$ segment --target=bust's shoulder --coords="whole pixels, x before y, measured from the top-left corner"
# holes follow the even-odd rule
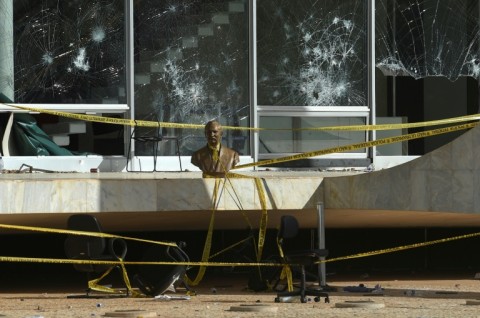
[[[228,154],[232,154],[231,155],[239,153],[237,151],[233,149],[222,145],[222,151]]]
[[[193,152],[193,154],[198,154],[203,153],[208,150],[208,147],[206,146],[204,146],[200,148]]]

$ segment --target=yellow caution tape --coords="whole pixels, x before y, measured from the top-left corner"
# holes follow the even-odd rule
[[[88,281],[88,285],[89,289],[102,292],[111,293],[122,293],[117,290],[116,289],[100,285],[99,286],[99,282],[109,274],[114,268],[115,267],[111,267],[102,274],[99,278],[93,279]]]
[[[258,192],[262,208],[262,216],[259,229],[259,236],[257,248],[255,251],[257,260],[257,262],[260,262],[263,252],[265,240],[268,216],[267,213],[266,197],[262,182],[259,178],[230,173],[226,171],[225,167],[223,167],[223,173],[211,175],[207,173],[202,174],[204,178],[215,178],[215,183],[214,194],[212,200],[212,212],[207,236],[202,255],[202,262],[206,262],[211,258],[210,254],[213,232],[215,211],[220,200],[221,194],[219,194],[219,185],[222,180],[222,193],[226,186],[226,182],[232,185],[232,190],[235,192],[233,185],[230,180],[230,178],[253,178]],[[191,280],[187,277],[185,278],[188,284],[194,286],[198,284],[203,278],[206,268],[201,267],[195,279]],[[251,230],[252,228],[251,224],[246,214],[241,210],[245,220]],[[219,179],[219,175],[223,175],[224,179]],[[214,255],[217,256],[219,252]],[[224,249],[225,251],[229,249]]]
[[[223,249],[216,253],[209,256],[209,259],[212,259],[242,244],[253,238],[254,237],[250,235],[244,239],[237,242]]]
[[[293,291],[293,282],[292,273],[291,269],[290,264],[284,264],[282,271],[280,275],[280,279],[282,279],[286,278],[287,280],[287,285],[288,291]],[[280,257],[283,261],[285,258],[281,242],[282,238],[277,237],[276,241]]]
[[[216,207],[219,199],[219,185],[220,179],[216,178],[212,207],[212,213],[201,262],[188,262],[182,263],[188,266],[200,266],[197,277],[192,281],[186,277],[188,283],[193,286],[197,285],[203,277],[207,266],[283,266],[281,278],[287,278],[289,291],[293,287],[291,270],[288,264],[260,263],[265,240],[267,222],[268,218],[265,193],[261,179],[254,178],[262,209],[262,213],[257,250],[257,263],[215,263],[209,262]],[[394,137],[385,138],[372,141],[331,148],[243,165],[237,166],[233,169],[239,169],[256,166],[267,165],[283,162],[308,158],[328,154],[348,151],[432,136],[475,127],[479,123],[461,125],[437,129]],[[205,125],[167,123],[105,117],[99,116],[85,115],[54,111],[23,106],[5,104],[5,105],[25,110],[39,112],[81,120],[123,125],[153,127],[203,129]],[[293,129],[288,130],[326,130],[351,131],[382,130],[432,126],[476,120],[480,119],[480,115],[470,115],[453,118],[418,123],[398,124],[337,126]],[[466,238],[480,235],[480,233],[476,233],[447,239],[415,244],[394,248],[358,254],[326,260],[321,262],[329,262],[376,255],[445,242],[457,239]],[[43,231],[82,235],[93,235],[107,237],[121,237],[102,233],[95,233],[76,231],[55,230],[51,229],[1,225],[0,227],[15,229]],[[183,262],[133,262],[134,264],[177,265]],[[124,266],[127,262],[120,261],[119,263],[113,262],[102,262],[100,263],[116,264],[122,266],[127,286],[130,288],[128,277]],[[165,245],[176,246],[176,243],[168,243],[122,237],[120,238]],[[75,260],[34,259],[38,262],[58,262],[71,263]],[[104,289],[97,284],[103,277],[89,282],[89,287],[93,289]],[[266,130],[261,128],[238,127],[224,126],[225,129],[255,130]],[[252,178],[232,173],[226,173],[226,178]],[[100,261],[92,261],[76,260],[77,262],[98,264]],[[21,258],[8,258],[0,257],[0,261],[18,260]],[[286,130],[288,129],[267,129],[271,130]]]
[[[292,272],[291,268],[289,264],[284,264],[279,279],[280,277],[280,280],[286,279],[287,281],[287,291],[291,292],[292,290],[293,292],[293,281]]]
[[[384,130],[401,129],[432,126],[451,124],[462,122],[480,120],[480,114],[473,114],[445,119],[420,122],[416,123],[386,124],[370,125],[329,126],[325,127],[295,128],[297,129],[285,128],[259,128],[235,126],[222,126],[223,129],[228,130],[255,131],[262,131],[266,130],[277,131],[361,131]],[[81,114],[57,111],[22,105],[16,105],[5,103],[0,103],[3,105],[27,111],[42,113],[79,120],[109,124],[123,125],[128,126],[157,127],[187,129],[204,129],[204,124],[192,124],[150,121],[127,119]]]
[[[33,107],[16,105],[2,103],[3,105],[27,111],[42,113],[62,117],[85,121],[128,126],[151,127],[173,128],[186,129],[205,129],[205,124],[185,124],[166,122],[139,120],[119,118],[110,117],[93,115],[81,114],[57,111]],[[252,128],[246,127],[222,126],[223,129],[228,130],[252,130]]]
[[[470,129],[480,124],[477,122],[466,124],[442,128],[421,132],[414,133],[393,137],[383,138],[368,142],[364,142],[347,145],[309,152],[273,159],[235,166],[233,169],[241,169],[259,166],[270,165],[285,162],[309,158],[328,154],[337,153],[372,147],[385,145],[393,143],[428,137],[461,130]]]
[[[0,256],[0,262],[6,262],[13,263],[17,262],[51,264],[60,264],[101,265],[119,265],[117,266],[125,265],[149,265],[153,266],[160,265],[172,266],[183,265],[191,267],[193,266],[206,267],[250,267],[254,266],[277,267],[283,266],[283,264],[268,262],[263,263],[251,262],[205,262],[201,261],[197,262],[191,261],[186,262],[172,261],[147,262],[145,261],[111,261],[91,260],[69,259],[46,258],[16,257],[18,256]]]
[[[262,215],[259,228],[258,247],[257,258],[257,262],[261,262],[260,261],[262,257],[265,241],[268,217],[266,199],[266,195],[264,189],[262,181],[260,178],[254,178],[256,186],[258,192],[262,210]]]
[[[209,226],[202,256],[202,262],[208,262],[210,254],[214,225],[216,206],[220,198],[218,192],[221,179],[215,177],[215,183],[212,203],[211,216]],[[200,266],[199,270],[196,277],[192,281],[186,274],[185,277],[186,283],[191,286],[196,286],[202,280],[206,270],[206,266]]]
[[[159,241],[147,240],[123,236],[114,235],[106,233],[98,232],[77,231],[73,230],[66,230],[50,228],[36,227],[22,226],[16,225],[0,224],[0,228],[9,229],[13,229],[17,230],[38,232],[49,233],[55,233],[77,235],[82,235],[99,237],[108,238],[122,238],[122,239],[154,244],[170,246],[174,247],[178,247],[176,243],[172,242],[163,242]]]
[[[115,267],[111,267],[102,274],[99,278],[93,279],[88,281],[88,285],[89,289],[102,292],[116,294],[125,294],[125,291],[115,288],[109,287],[99,284],[101,280],[103,280]],[[127,289],[127,294],[136,297],[140,297],[144,295],[132,289],[128,275],[122,259],[119,259],[120,264],[119,264],[122,270],[122,275],[125,285]]]
[[[64,264],[89,264],[112,265],[174,265],[197,266],[207,267],[208,266],[222,267],[229,266],[255,266],[278,267],[285,266],[285,264],[274,263],[270,262],[249,262],[245,263],[227,262],[153,262],[110,261],[90,260],[66,259],[35,258],[0,256],[0,262],[20,262],[41,263]],[[428,246],[462,239],[466,239],[480,236],[480,232],[468,234],[453,237],[418,243],[385,249],[361,253],[318,261],[317,263],[323,263],[334,262],[351,259],[367,257],[400,251],[410,249]],[[284,254],[280,247],[280,254]],[[291,266],[296,264],[287,264]]]
[[[347,256],[340,257],[328,259],[317,262],[317,264],[331,262],[333,262],[350,259],[360,258],[389,253],[401,251],[416,248],[428,246],[441,243],[444,243],[456,240],[471,238],[475,237],[480,236],[480,232],[458,236],[430,241],[402,246],[391,248],[378,250],[374,251],[355,254]]]
[[[51,115],[69,118],[79,120],[109,124],[123,125],[128,126],[155,127],[176,128],[201,129],[204,129],[204,125],[194,124],[180,124],[164,122],[160,122],[128,119],[108,117],[92,115],[81,114],[64,112],[44,109],[26,106],[7,104],[4,103],[4,105],[28,111],[43,113]]]
[[[473,121],[480,120],[480,114],[472,114],[474,115],[469,115],[450,118],[439,120],[426,121],[422,122],[411,123],[389,124],[363,125],[334,126],[323,127],[319,127],[303,128],[292,129],[292,131],[363,131],[384,130],[403,129],[423,127],[444,125],[463,122]]]

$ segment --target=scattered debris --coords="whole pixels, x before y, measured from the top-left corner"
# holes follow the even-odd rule
[[[187,295],[183,296],[176,296],[162,295],[158,295],[153,298],[156,300],[190,300],[191,298],[191,297]]]
[[[246,312],[265,312],[276,313],[278,309],[278,307],[264,304],[242,304],[239,306],[231,306],[229,311]]]
[[[373,288],[369,288],[364,285],[365,284],[360,284],[357,286],[347,286],[343,288],[343,291],[350,292],[364,293],[383,294],[383,288],[378,284]]]
[[[335,304],[335,307],[340,308],[369,308],[371,309],[382,308],[386,307],[384,303],[379,303],[369,300],[365,300],[367,301],[350,301],[340,302]]]
[[[436,291],[435,294],[450,295],[458,294],[458,292],[452,291]]]
[[[114,317],[133,318],[143,318],[154,317],[158,317],[157,313],[155,312],[146,311],[142,310],[117,310],[113,312],[109,312],[105,313],[104,317]]]
[[[466,305],[480,305],[480,300],[478,299],[474,300],[468,300],[466,301]]]

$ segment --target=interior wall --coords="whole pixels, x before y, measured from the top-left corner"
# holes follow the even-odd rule
[[[424,79],[424,89],[423,104],[425,120],[436,120],[462,116],[474,113],[478,106],[478,90],[476,86],[476,80],[469,77],[461,77],[453,82],[443,77],[429,77]],[[456,133],[443,134],[432,138],[426,138],[424,144],[425,154],[453,140],[464,132],[458,132]]]

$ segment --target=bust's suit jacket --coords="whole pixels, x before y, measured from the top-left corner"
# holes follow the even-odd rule
[[[221,145],[219,152],[219,159],[216,163],[213,159],[213,152],[207,145],[202,148],[198,150],[193,153],[191,159],[191,163],[200,168],[205,174],[215,176],[222,176],[236,165],[239,161],[239,155],[236,151],[225,146]]]

